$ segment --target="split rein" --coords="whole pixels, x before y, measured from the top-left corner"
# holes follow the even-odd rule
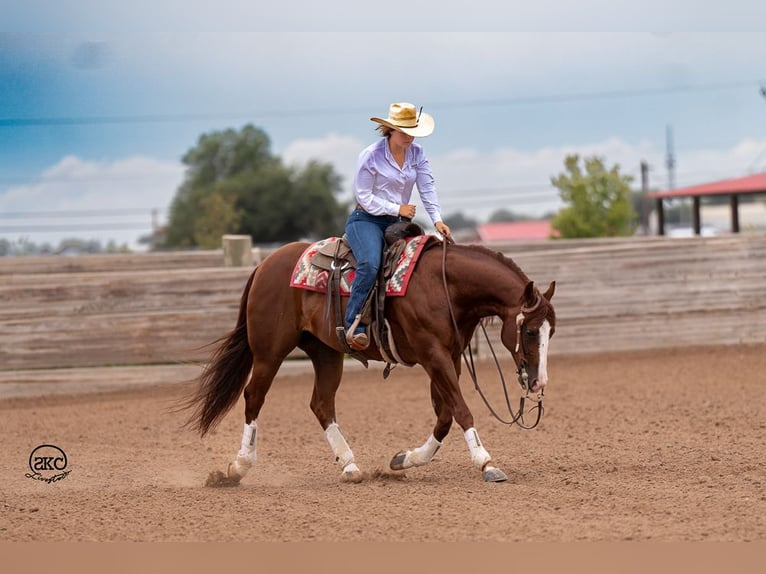
[[[449,293],[446,275],[446,255],[448,242],[454,244],[454,240],[445,237],[442,243],[442,279],[450,315],[456,336],[461,345],[463,358],[476,390],[491,414],[501,423],[507,425],[517,424],[521,429],[532,430],[540,423],[544,410],[542,389],[535,398],[530,395],[528,378],[523,359],[517,367],[517,374],[520,385],[527,392],[519,397],[519,407],[516,413],[513,409],[503,372],[483,322],[479,323],[499,374],[506,405],[511,418],[507,420],[500,416],[492,406],[479,385],[470,344],[465,345],[457,323]],[[524,308],[516,317],[517,337],[516,352],[523,344],[521,329],[524,319]],[[528,424],[524,421],[525,411],[525,404],[528,398],[536,403],[528,410],[527,414],[537,411],[534,423]]]

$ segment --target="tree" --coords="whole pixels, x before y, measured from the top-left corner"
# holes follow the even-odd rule
[[[511,222],[527,220],[530,218],[515,213],[512,211],[502,208],[491,213],[488,220],[489,223],[504,222]]]
[[[232,129],[202,135],[195,146],[181,158],[187,168],[186,176],[171,204],[165,247],[212,247],[220,245],[220,236],[226,233],[250,235],[255,242],[286,242],[302,238],[317,238],[342,232],[347,209],[336,201],[335,196],[340,190],[341,180],[329,164],[312,162],[303,168],[286,167],[270,150],[270,142],[266,133],[250,124],[238,131]]]
[[[221,237],[230,229],[237,229],[243,214],[235,208],[235,196],[231,194],[225,196],[219,192],[215,192],[203,197],[200,201],[200,206],[203,211],[202,215],[195,220],[194,227],[194,240],[198,246],[208,249],[216,248],[221,246]]]
[[[76,238],[63,238],[55,249],[50,243],[36,244],[26,237],[22,237],[17,240],[11,241],[4,239],[0,239],[0,257],[11,256],[46,255],[71,252],[76,253],[130,253],[130,249],[126,243],[118,244],[113,240],[109,240],[105,247],[96,239],[87,240]]]
[[[458,212],[451,214],[444,217],[444,223],[449,226],[452,230],[469,229],[473,229],[479,224],[476,220],[466,216],[461,212]]]
[[[584,173],[580,166],[580,156],[571,154],[565,160],[566,173],[562,173],[551,179],[552,184],[559,189],[560,197],[568,206],[560,210],[554,217],[551,223],[552,228],[558,230],[561,238],[605,237],[628,236],[634,233],[637,223],[637,216],[631,202],[630,176],[620,174],[618,164],[607,171],[602,160],[595,156],[584,159]]]

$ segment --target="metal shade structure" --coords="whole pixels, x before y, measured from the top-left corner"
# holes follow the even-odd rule
[[[648,193],[649,197],[655,198],[658,221],[658,235],[665,235],[664,212],[663,199],[673,199],[691,197],[693,202],[692,217],[694,235],[701,235],[701,218],[700,214],[701,198],[708,196],[726,196],[730,197],[731,223],[731,233],[740,233],[739,214],[739,195],[766,193],[766,172],[748,176],[703,184],[660,192]]]

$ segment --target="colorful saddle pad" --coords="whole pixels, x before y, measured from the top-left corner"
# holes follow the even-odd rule
[[[327,290],[330,278],[330,272],[310,264],[311,258],[323,247],[340,239],[336,237],[332,237],[312,244],[304,252],[296,264],[291,277],[290,286],[325,293]],[[422,235],[406,239],[406,244],[399,258],[393,273],[387,282],[386,296],[404,296],[410,279],[420,255],[430,236]],[[340,284],[341,295],[346,296],[350,294],[351,287],[356,269],[350,268],[343,271]]]

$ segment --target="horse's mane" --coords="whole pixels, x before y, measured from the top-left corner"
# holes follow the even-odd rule
[[[494,251],[481,245],[471,244],[462,246],[472,251],[483,254],[485,256],[495,259],[509,268],[521,278],[525,283],[529,281],[529,278],[514,260],[497,251]]]

